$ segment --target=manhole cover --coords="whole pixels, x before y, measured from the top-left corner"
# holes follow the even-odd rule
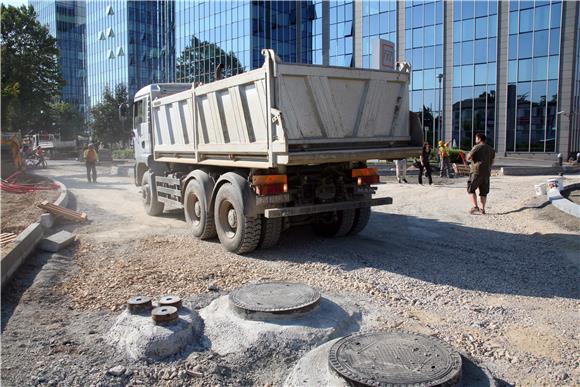
[[[278,314],[301,312],[307,311],[314,308],[318,305],[320,298],[320,293],[315,289],[304,284],[281,282],[270,282],[264,283],[246,285],[230,294],[230,299],[234,306],[241,309],[246,312],[262,312]]]
[[[359,385],[370,386],[390,386],[455,386],[460,382],[462,361],[460,355],[443,342],[435,338],[423,335],[403,332],[375,332],[348,336],[337,341],[330,350],[329,361],[331,367],[346,379]]]
[[[137,295],[139,296],[134,296],[129,299],[127,303],[128,308],[131,313],[138,313],[151,310],[152,308],[152,301],[150,297]]]

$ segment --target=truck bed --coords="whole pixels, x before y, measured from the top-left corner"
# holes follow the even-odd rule
[[[155,100],[152,104],[152,120],[154,139],[153,155],[156,161],[261,168],[289,165],[317,164],[348,161],[364,161],[370,159],[396,159],[418,154],[420,148],[411,145],[412,136],[408,110],[408,93],[409,73],[401,71],[384,71],[296,64],[282,64],[272,51],[264,50],[266,61],[261,68]]]

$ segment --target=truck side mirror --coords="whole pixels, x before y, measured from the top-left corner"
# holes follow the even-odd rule
[[[120,104],[118,108],[119,120],[123,122],[126,121],[128,115],[129,109],[129,105],[126,103],[122,103],[124,104]]]

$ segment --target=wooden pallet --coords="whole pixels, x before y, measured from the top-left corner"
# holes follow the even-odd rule
[[[0,236],[0,245],[4,245],[8,243],[13,242],[17,237],[17,235],[13,233],[1,233]]]
[[[86,213],[76,211],[50,203],[48,201],[44,201],[36,206],[47,211],[55,215],[65,217],[63,218],[81,223],[86,222],[88,218]]]
[[[470,167],[462,164],[458,164],[454,163],[452,165],[454,171],[457,176],[466,176],[470,174]]]

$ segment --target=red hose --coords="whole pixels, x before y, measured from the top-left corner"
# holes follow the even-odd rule
[[[26,193],[43,190],[50,190],[59,189],[59,187],[56,183],[42,184],[35,184],[15,183],[14,181],[17,175],[18,175],[22,172],[18,171],[11,175],[6,179],[0,179],[0,190],[11,193]]]

